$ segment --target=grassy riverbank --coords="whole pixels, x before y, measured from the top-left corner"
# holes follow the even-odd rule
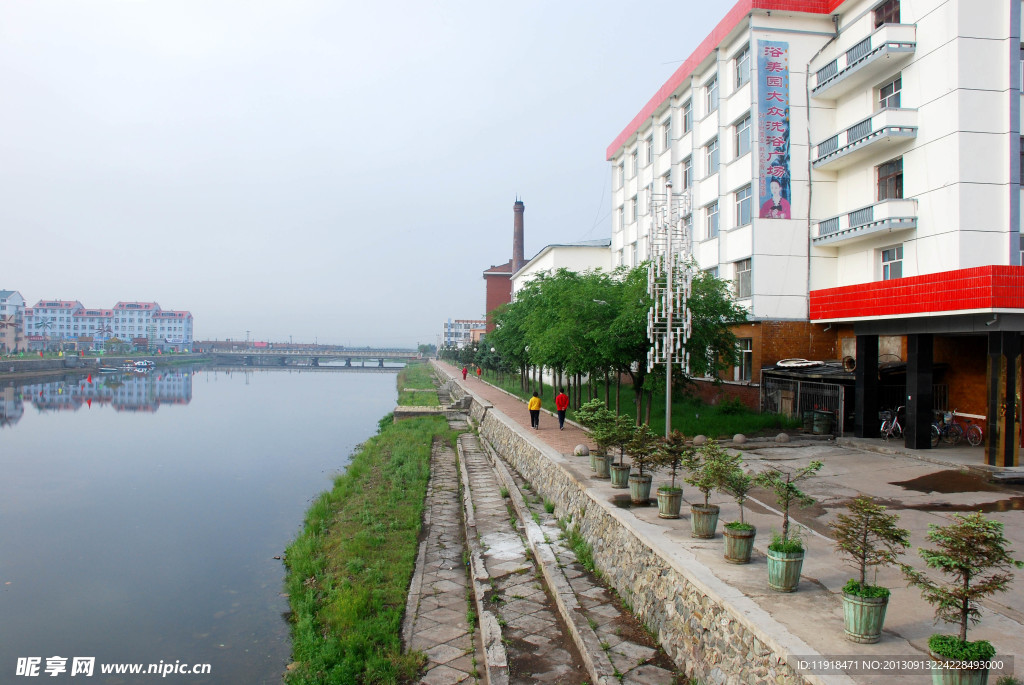
[[[398,683],[413,677],[421,665],[421,655],[403,655],[400,632],[407,591],[414,568],[433,441],[438,437],[454,443],[455,435],[442,417],[430,416],[393,423],[382,419],[380,432],[357,449],[345,473],[336,478],[333,489],[321,495],[308,511],[303,533],[288,547],[286,586],[292,609],[293,661],[285,678],[290,685],[332,683]]]
[[[414,362],[406,365],[399,373],[397,381],[399,406],[439,406],[437,395],[434,391],[433,374],[432,368],[425,362]]]

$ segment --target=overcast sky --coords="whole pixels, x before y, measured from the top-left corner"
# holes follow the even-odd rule
[[[483,270],[510,259],[514,199],[524,200],[526,258],[550,244],[611,237],[610,172],[604,150],[730,8],[732,2],[432,2],[196,0],[3,0],[0,4],[0,289],[19,290],[30,306],[42,299],[77,299],[88,307],[110,308],[118,301],[156,301],[164,308],[192,311],[196,338],[314,341],[351,345],[402,346],[436,342],[446,318],[482,318],[485,309]]]

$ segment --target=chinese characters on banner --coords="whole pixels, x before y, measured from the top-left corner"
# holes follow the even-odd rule
[[[791,219],[790,129],[788,43],[784,42],[759,40],[757,56],[758,87],[759,187],[760,218]]]

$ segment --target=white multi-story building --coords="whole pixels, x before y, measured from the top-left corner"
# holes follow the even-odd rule
[[[553,244],[545,246],[542,250],[512,275],[512,297],[529,282],[539,274],[553,274],[560,269],[576,272],[583,272],[591,270],[601,270],[606,272],[610,270],[609,240],[603,239],[564,244]]]
[[[41,300],[33,307],[25,310],[24,331],[27,339],[39,345],[59,343],[85,344],[99,350],[108,339],[115,338],[130,343],[144,339],[149,348],[170,351],[191,351],[193,339],[193,318],[189,311],[163,310],[156,302],[119,302],[111,309],[88,309],[77,301]]]
[[[20,351],[24,348],[23,339],[25,304],[24,298],[18,291],[0,290],[0,350],[8,353]]]
[[[448,347],[462,348],[480,340],[486,328],[486,320],[471,320],[447,319],[443,325],[442,345]]]
[[[652,198],[658,202],[668,182],[690,201],[683,215],[696,265],[733,282],[736,296],[749,310],[751,323],[735,329],[753,369],[738,369],[733,380],[759,382],[761,369],[784,357],[848,358],[856,368],[855,431],[867,436],[875,429],[879,348],[905,364],[907,381],[895,398],[908,397],[908,446],[927,447],[934,392],[948,393],[948,404],[987,420],[990,463],[1016,463],[1019,400],[999,388],[1019,386],[1020,335],[1024,328],[1024,271],[1021,267],[1020,209],[1021,177],[1021,4],[1019,0],[740,0],[607,149],[613,177],[612,264],[634,265],[650,256]]]

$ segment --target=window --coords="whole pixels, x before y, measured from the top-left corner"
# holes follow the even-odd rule
[[[718,139],[714,137],[705,147],[705,168],[706,172],[705,176],[709,176],[719,171],[719,148]]]
[[[686,157],[682,163],[682,189],[685,190],[690,188],[693,180],[692,163],[692,157]],[[1024,146],[1022,146],[1022,169],[1024,169]]]
[[[1020,260],[1019,264],[1024,265],[1024,235],[1019,236],[1019,244]]]
[[[633,150],[631,157],[631,178],[636,176],[638,172],[639,164],[639,154],[638,150]]]
[[[735,193],[736,215],[736,226],[742,226],[751,223],[752,189],[749,185],[740,189]]]
[[[692,236],[693,232],[693,217],[692,213],[683,217],[683,229],[686,236]],[[1022,238],[1022,243],[1024,243],[1024,238]]]
[[[671,147],[671,114],[662,124],[663,141],[662,150],[667,152]]]
[[[616,220],[615,225],[618,230],[623,230],[625,226],[624,219],[624,208],[621,206],[616,209]]]
[[[639,264],[638,257],[638,242],[634,241],[631,246],[632,254],[632,259],[631,266],[635,266]]]
[[[888,280],[897,279],[902,277],[902,266],[903,252],[902,245],[881,250],[881,272],[882,280]]]
[[[719,210],[718,201],[712,203],[705,208],[706,221],[705,222],[706,233],[705,236],[707,240],[719,236]]]
[[[879,201],[890,199],[899,199],[903,197],[903,185],[902,158],[898,158],[890,161],[877,167],[877,188]]]
[[[624,185],[625,175],[624,162],[620,162],[616,167],[616,187],[621,187]]]
[[[737,339],[738,357],[739,366],[735,367],[734,376],[734,380],[739,381],[751,381],[752,377],[752,339],[748,338]]]
[[[718,109],[718,86],[717,75],[705,84],[705,115],[710,114]]]
[[[874,8],[874,25],[876,29],[886,23],[900,23],[900,4],[899,0],[888,0]]]
[[[719,271],[719,267],[716,266],[703,270],[713,278],[718,278]]]
[[[734,288],[738,299],[751,298],[751,258],[735,262],[734,271]]]
[[[630,222],[632,223],[637,221],[638,215],[638,207],[637,196],[634,195],[630,201]]]
[[[645,164],[648,165],[653,162],[653,136],[647,138],[645,142],[646,153]]]
[[[750,80],[750,53],[749,46],[744,46],[734,59],[736,75],[736,88],[739,88]]]
[[[739,158],[750,152],[751,143],[751,119],[750,114],[746,115],[736,123],[734,129],[736,157]]]
[[[682,105],[682,129],[684,134],[689,132],[692,130],[693,124],[692,101],[688,100]]]
[[[896,108],[900,108],[901,80],[901,75],[897,75],[893,80],[883,85],[879,89],[879,109]]]
[[[667,193],[667,187],[671,181],[671,169],[663,174],[661,178],[659,192]]]
[[[646,191],[642,208],[645,213],[650,213],[653,199],[653,182],[648,184],[645,188]]]

